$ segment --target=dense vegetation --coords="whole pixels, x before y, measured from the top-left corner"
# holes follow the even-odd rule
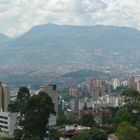
[[[92,115],[87,115],[87,114],[83,116],[79,119],[75,118],[71,119],[64,115],[62,111],[57,120],[57,125],[76,124],[91,127],[91,129],[83,131],[83,132],[76,135],[71,138],[71,140],[107,140],[107,138],[109,134],[113,134],[117,136],[119,140],[139,140],[140,138],[140,95],[136,90],[132,89],[126,89],[122,92],[121,96],[123,96],[125,100],[125,104],[119,108],[110,108],[112,111],[112,116],[113,117],[108,120],[107,118],[103,118],[104,122],[102,127],[96,124]],[[16,140],[20,139],[43,140],[43,139],[46,135],[48,120],[50,114],[54,113],[54,107],[51,99],[46,93],[42,92],[36,95],[30,96],[29,90],[25,87],[21,87],[18,93],[17,100],[9,105],[9,110],[13,112],[20,112],[19,122],[19,126],[23,129],[19,129],[15,131],[15,138]],[[55,130],[51,131],[53,137],[57,139],[60,135],[59,131]]]
[[[89,130],[86,130],[85,132],[78,135],[72,137],[71,140],[107,140],[107,136],[108,136],[106,132],[104,130],[97,128],[93,128]]]
[[[18,120],[18,124],[20,127],[20,129],[17,129],[15,132],[15,139],[18,140],[22,138],[24,140],[28,139],[35,140],[44,140],[42,139],[46,136],[47,126],[50,114],[54,114],[54,106],[51,98],[48,94],[44,92],[40,92],[36,95],[31,96],[27,87],[21,87],[19,90],[17,97],[17,100],[9,105],[9,110],[12,112],[16,112],[20,113]]]
[[[71,119],[61,114],[58,119],[57,121],[59,125],[62,124],[72,124],[74,123],[86,126],[90,126],[91,128],[91,130],[84,131],[82,134],[79,134],[71,138],[71,140],[90,140],[95,139],[100,140],[107,139],[107,137],[109,134],[113,134],[117,136],[119,140],[139,140],[140,138],[140,94],[134,89],[126,89],[122,92],[121,96],[125,97],[124,98],[125,104],[119,108],[107,108],[110,109],[112,112],[112,118],[105,118],[107,117],[103,116],[103,126],[98,126],[95,122],[93,117],[89,115],[86,115],[79,119]],[[100,136],[98,133],[98,132],[102,132]]]

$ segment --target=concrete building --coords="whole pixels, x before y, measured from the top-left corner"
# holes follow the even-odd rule
[[[114,79],[113,80],[113,84],[112,82],[114,89],[115,89],[120,86],[121,86],[121,80],[116,78]]]
[[[16,119],[17,117],[16,113],[4,112],[0,112],[0,135],[7,136],[14,136],[14,130],[17,129],[16,125],[17,119]]]
[[[106,95],[99,97],[96,101],[92,98],[78,99],[71,99],[67,104],[69,104],[69,108],[67,105],[67,109],[71,109],[70,110],[78,112],[80,110],[91,108],[96,109],[100,108],[113,107],[119,107],[123,105],[124,103],[124,98],[122,96],[114,95]],[[66,104],[66,102],[64,103]]]
[[[95,101],[98,100],[99,97],[107,94],[110,94],[110,88],[108,86],[107,82],[104,80],[98,80],[95,78],[91,78],[93,79],[89,79],[87,82],[87,85],[89,92],[91,96]]]
[[[82,99],[71,99],[70,104],[70,109],[73,110],[74,110],[78,112],[78,111],[83,109],[84,107],[84,100]]]
[[[40,88],[40,91],[44,91],[45,92],[51,97],[54,104],[54,108],[56,113],[56,115],[52,115],[52,113],[50,116],[48,125],[51,126],[52,126],[56,125],[56,121],[58,114],[58,95],[57,86],[52,84],[48,84],[50,85],[47,85],[43,87]]]
[[[8,106],[10,102],[10,91],[8,86],[4,84],[3,85],[1,81],[0,84],[0,135],[8,137],[10,136],[14,136],[14,131],[17,127],[16,128],[17,117],[16,113],[12,113],[8,112]]]
[[[139,93],[140,93],[140,76],[136,76],[135,80],[136,82],[136,88]]]
[[[69,95],[73,96],[74,97],[78,97],[78,91],[79,93],[78,88],[70,88],[69,91]]]
[[[0,110],[6,112],[8,111],[8,106],[10,102],[10,91],[8,86],[3,84],[2,83],[1,81],[0,84]]]
[[[129,78],[128,76],[128,87],[130,88],[134,88],[135,90],[136,86],[135,77],[134,76],[130,76]]]
[[[44,91],[45,92],[51,97],[54,104],[54,108],[57,115],[58,113],[58,95],[57,86],[55,85],[50,84],[48,85],[47,85],[43,87],[40,88],[40,91]]]

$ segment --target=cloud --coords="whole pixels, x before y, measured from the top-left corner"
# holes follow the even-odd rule
[[[33,26],[38,24],[51,23],[63,24],[86,25],[90,25],[101,24],[108,25],[123,26],[127,26],[134,27],[140,29],[140,17],[139,19],[140,11],[140,1],[138,0],[16,0],[12,1],[6,0],[0,0],[0,32],[2,32],[10,36],[16,36],[21,34],[25,32],[31,28]]]

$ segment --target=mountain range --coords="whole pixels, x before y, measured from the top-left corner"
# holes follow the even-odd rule
[[[11,39],[9,37],[1,33],[0,34],[0,44],[4,43],[9,41]]]
[[[88,64],[107,65],[108,63],[125,64],[134,63],[138,63],[140,58],[140,31],[136,29],[124,27],[105,26],[101,25],[91,26],[81,26],[63,25],[47,24],[43,24],[45,25],[40,25],[32,27],[29,31],[22,35],[16,38],[12,39],[0,33],[0,65],[3,66],[5,65],[9,67],[22,67],[26,69],[33,66],[36,67],[40,67],[46,65],[61,65],[68,64],[66,65],[75,64],[79,64],[83,65]]]

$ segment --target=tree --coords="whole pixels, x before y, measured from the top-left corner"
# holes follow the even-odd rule
[[[13,113],[17,113],[19,114],[17,120],[18,118],[17,123],[20,127],[21,125],[22,127],[22,123],[21,123],[24,118],[24,114],[27,106],[27,103],[30,97],[30,93],[28,88],[23,86],[22,88],[21,86],[18,92],[16,101],[10,103],[9,106],[9,111]],[[22,137],[23,133],[24,132],[20,129],[16,129],[14,133],[15,139],[17,139],[17,140]]]
[[[14,136],[15,140],[20,140],[21,139],[23,135],[23,131],[20,129],[16,129],[14,132]]]
[[[28,88],[23,86],[24,87],[20,87],[19,92],[18,90],[17,100],[21,102],[24,102],[22,101],[26,102],[30,96],[29,89]]]
[[[39,92],[39,94],[37,95],[30,96],[30,95],[29,91],[27,87],[21,87],[18,92],[17,99],[15,102],[10,104],[9,106],[9,110],[12,112],[16,112],[20,114],[20,115],[18,118],[18,124],[21,128],[20,130],[16,130],[15,133],[15,139],[24,138],[36,139],[41,140],[45,136],[47,127],[48,121],[50,114],[51,114],[55,113],[54,108],[54,106],[51,98],[47,93],[43,92]]]
[[[133,119],[133,115],[127,110],[129,109],[122,107],[124,108],[120,108],[117,112],[114,118],[113,119],[114,122],[118,124],[124,121],[128,121],[128,122],[132,120]]]
[[[123,95],[128,97],[132,97],[132,98],[140,96],[139,92],[136,90],[132,88],[128,88],[124,90],[122,94]]]
[[[50,114],[54,114],[55,113],[54,108],[54,106],[51,98],[47,93],[43,92],[39,92],[39,94],[38,95],[34,95],[31,97],[30,98],[27,103],[26,109],[24,113],[24,118],[20,123],[23,128],[24,136],[24,138],[32,138],[33,136],[37,137],[41,140],[45,137],[47,129],[47,126]]]
[[[120,140],[140,140],[140,134],[137,128],[130,124],[126,122],[122,122],[118,127],[115,134],[116,134],[119,139]]]
[[[23,86],[22,88],[21,86],[18,92],[16,101],[10,104],[9,105],[9,111],[12,112],[19,112],[21,115],[24,114],[24,111],[26,107],[28,99],[30,98],[30,93],[28,88]]]
[[[54,129],[50,131],[52,139],[53,137],[54,139],[55,140],[59,140],[59,139],[61,136],[61,132],[59,130],[55,129]]]
[[[112,120],[110,119],[112,118],[106,115],[103,115],[102,118],[102,123],[103,125],[111,123]]]
[[[128,88],[126,89],[122,92],[122,96],[123,95],[125,99],[125,103],[128,108],[130,105],[130,108],[132,104],[137,101],[140,97],[140,96],[139,92],[132,88]]]
[[[60,115],[62,116],[58,116],[57,121],[57,125],[67,124],[67,117],[64,115]]]
[[[61,125],[72,124],[77,124],[78,123],[78,119],[76,118],[74,118],[72,119],[64,115],[59,115],[57,119],[57,125]]]
[[[79,124],[85,126],[91,127],[95,126],[95,123],[94,118],[91,114],[87,114],[83,116],[82,116],[79,121]]]
[[[117,125],[122,122],[126,121],[132,123],[134,125],[138,124],[138,122],[140,122],[139,114],[140,112],[140,96],[139,92],[134,89],[130,88],[126,89],[125,89],[122,94],[124,96],[125,100],[125,105],[118,109],[117,113],[116,113],[114,117],[113,115],[113,123],[114,121]]]
[[[107,140],[107,134],[104,130],[97,128],[93,128],[89,130],[86,130],[82,133],[72,137],[71,140]]]
[[[133,123],[135,125],[140,121],[139,117],[140,111],[140,96],[139,92],[134,89],[130,88],[126,89],[125,89],[122,94],[124,96],[125,100],[125,105],[119,109],[114,118],[116,118],[113,120],[118,120],[119,123],[125,121],[127,121]]]

